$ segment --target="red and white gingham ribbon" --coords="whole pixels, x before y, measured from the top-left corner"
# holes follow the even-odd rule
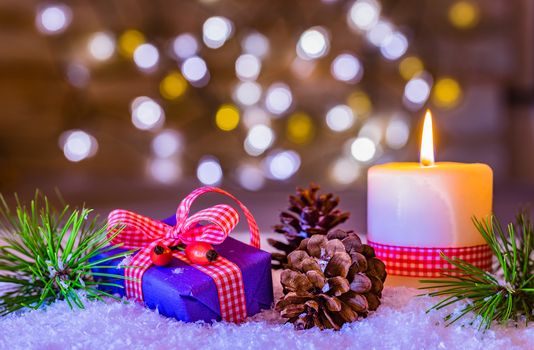
[[[440,256],[440,252],[451,258],[458,258],[470,263],[479,268],[488,271],[492,268],[492,252],[489,246],[485,244],[481,245],[464,247],[432,248],[399,246],[381,244],[369,241],[368,244],[374,248],[376,256],[385,263],[388,274],[401,276],[422,277],[442,277],[443,269],[454,269],[456,268]],[[452,272],[446,271],[447,274],[453,276],[461,276],[461,272]]]
[[[111,240],[112,244],[119,244],[128,249],[140,249],[132,258],[130,265],[138,267],[125,269],[125,287],[127,297],[143,302],[142,280],[144,273],[152,264],[150,256],[152,251],[156,245],[174,246],[182,242],[186,244],[200,241],[215,244],[222,243],[239,222],[239,216],[236,210],[230,206],[221,204],[202,210],[188,217],[191,206],[194,200],[201,195],[210,192],[217,192],[232,198],[241,208],[247,220],[251,236],[250,244],[258,249],[260,244],[259,229],[255,220],[249,210],[236,198],[224,190],[214,187],[203,187],[195,190],[183,199],[178,207],[176,214],[176,226],[170,226],[162,222],[128,211],[119,209],[111,212],[108,217],[109,236],[113,234],[119,225],[125,228]],[[221,256],[208,266],[201,266],[191,263],[183,251],[174,251],[173,256],[207,274],[214,280],[217,289],[222,319],[231,322],[239,322],[245,319],[247,315],[243,281],[241,271],[237,265]],[[202,222],[208,224],[201,226],[197,224]]]

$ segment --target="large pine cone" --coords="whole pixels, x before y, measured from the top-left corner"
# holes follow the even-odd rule
[[[272,267],[276,269],[284,268],[287,263],[287,255],[296,249],[302,240],[316,234],[325,235],[336,226],[346,221],[349,217],[349,213],[336,209],[339,203],[339,197],[334,197],[333,193],[323,194],[318,194],[320,187],[312,183],[307,189],[297,188],[296,195],[289,196],[289,206],[287,211],[280,212],[280,224],[273,227],[276,232],[284,235],[288,243],[286,243],[273,239],[268,240],[269,244],[282,252],[272,253],[273,262]]]
[[[386,277],[385,264],[375,256],[373,248],[362,243],[355,233],[336,230],[324,235],[314,235],[310,238],[302,240],[297,250],[289,254],[287,268],[281,274],[284,296],[277,302],[276,307],[283,317],[294,324],[296,329],[305,329],[316,327],[323,329],[328,328],[338,330],[344,323],[354,321],[361,317],[366,317],[369,311],[375,311],[380,304],[381,294]]]

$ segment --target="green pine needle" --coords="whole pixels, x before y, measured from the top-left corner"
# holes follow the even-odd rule
[[[458,314],[448,314],[445,319],[449,325],[471,312],[481,317],[482,321],[478,327],[488,329],[494,321],[504,324],[511,320],[528,322],[534,320],[534,241],[533,226],[526,212],[522,211],[517,216],[515,224],[510,223],[505,231],[498,220],[493,216],[483,220],[473,219],[474,224],[490,247],[498,263],[497,275],[484,271],[461,259],[448,257],[443,254],[441,256],[463,274],[462,276],[450,276],[451,270],[445,270],[442,275],[447,279],[435,280],[424,280],[419,282],[431,285],[423,288],[433,290],[427,295],[445,297],[428,311],[434,309],[438,310],[455,303],[463,301],[468,301]]]
[[[71,308],[77,307],[83,309],[84,305],[80,295],[84,295],[90,299],[103,300],[103,297],[116,297],[98,289],[94,277],[101,274],[92,272],[95,267],[103,267],[109,260],[122,257],[132,253],[131,251],[116,254],[109,258],[91,261],[98,253],[121,246],[115,245],[108,247],[112,237],[107,236],[107,226],[99,221],[98,216],[88,220],[91,209],[71,209],[67,204],[60,210],[56,210],[50,203],[47,197],[37,192],[34,198],[27,207],[16,195],[16,208],[13,212],[0,194],[0,315],[5,315],[25,307],[36,309],[57,300],[65,300]],[[124,279],[122,275],[109,275],[115,279]],[[121,228],[116,228],[117,235]]]

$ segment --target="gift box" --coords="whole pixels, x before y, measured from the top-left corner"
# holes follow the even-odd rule
[[[174,258],[168,266],[151,265],[144,273],[140,282],[144,304],[151,309],[157,309],[160,314],[186,322],[201,321],[219,321],[225,318],[221,310],[221,302],[224,308],[233,307],[243,299],[239,294],[235,285],[229,285],[222,288],[215,278],[206,273],[202,268],[182,259]],[[246,316],[251,316],[263,309],[269,309],[273,302],[273,293],[271,271],[271,258],[270,254],[250,245],[241,242],[230,237],[225,237],[222,243],[212,245],[219,255],[219,259],[228,260],[240,269],[244,298],[242,302],[246,307]],[[110,268],[94,268],[95,272],[107,274],[116,274],[124,276],[126,270],[125,266],[132,264],[129,258],[113,259],[104,263]],[[104,276],[98,281],[114,283],[118,286],[99,286],[109,292],[122,296],[127,295],[127,285],[129,281],[113,279]],[[119,247],[95,256],[92,260],[99,260],[125,250]],[[169,229],[176,225],[176,217],[173,216],[158,223],[164,228],[168,225]],[[239,321],[243,319],[232,319],[226,316],[226,320]],[[199,230],[198,224],[192,230]]]

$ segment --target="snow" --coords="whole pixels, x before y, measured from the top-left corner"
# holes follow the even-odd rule
[[[479,349],[534,349],[534,324],[527,326],[493,326],[491,330],[479,333],[476,328],[466,322],[444,327],[443,316],[457,308],[453,306],[446,310],[425,312],[436,300],[429,297],[415,297],[419,290],[401,287],[385,287],[382,307],[366,319],[344,326],[340,332],[314,330],[294,331],[291,324],[284,324],[275,311],[265,311],[249,319],[239,326],[222,322],[211,324],[181,322],[161,316],[154,312],[134,303],[106,302],[86,302],[86,310],[71,310],[65,302],[57,302],[42,310],[18,313],[0,318],[0,349],[41,349],[45,350],[68,349],[218,349],[282,349],[286,350],[301,349]]]

